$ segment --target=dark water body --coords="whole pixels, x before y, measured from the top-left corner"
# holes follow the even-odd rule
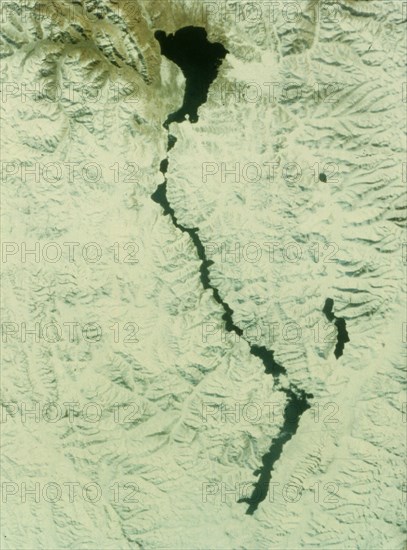
[[[175,146],[176,138],[169,131],[169,125],[173,122],[181,123],[186,120],[186,114],[192,124],[198,121],[198,109],[207,99],[210,84],[214,81],[219,67],[228,52],[221,44],[208,42],[205,29],[198,27],[186,27],[168,36],[164,31],[158,31],[154,34],[161,47],[161,53],[180,67],[186,78],[186,84],[184,100],[180,109],[169,115],[163,125],[167,129],[168,135],[167,153]],[[282,452],[284,444],[296,433],[302,413],[310,407],[309,400],[313,398],[313,394],[308,394],[291,384],[288,388],[281,386],[279,376],[287,373],[285,368],[276,362],[273,351],[263,346],[252,345],[248,342],[252,355],[262,359],[265,374],[271,374],[275,381],[275,389],[284,392],[288,399],[284,412],[284,422],[279,434],[272,442],[268,451],[262,458],[262,466],[253,473],[259,478],[250,497],[239,501],[249,505],[246,513],[250,515],[254,513],[258,506],[267,496],[272,471]],[[243,337],[244,331],[233,322],[234,311],[222,298],[218,289],[211,283],[209,267],[215,262],[207,258],[205,248],[199,236],[199,227],[187,227],[178,222],[175,212],[168,200],[166,175],[169,164],[168,156],[160,162],[160,170],[165,179],[150,197],[162,207],[164,215],[169,215],[174,226],[183,232],[187,233],[194,244],[201,263],[200,268],[200,278],[203,288],[211,290],[215,300],[222,308],[224,312],[222,316],[227,331],[235,333],[239,337]]]
[[[253,515],[260,503],[266,499],[275,464],[279,459],[282,453],[284,445],[294,436],[298,428],[301,415],[310,408],[309,399],[313,397],[311,394],[307,394],[301,390],[282,389],[288,399],[284,412],[284,423],[277,437],[273,439],[269,450],[262,458],[262,467],[255,471],[254,475],[259,477],[258,481],[254,483],[254,489],[251,496],[247,498],[243,498],[238,501],[249,505],[246,514]]]
[[[178,65],[184,74],[186,81],[183,104],[179,110],[169,115],[165,123],[166,127],[172,122],[183,122],[188,114],[190,122],[198,122],[198,108],[206,101],[210,85],[215,80],[220,66],[228,51],[221,43],[210,43],[207,39],[207,33],[205,28],[189,26],[181,29],[172,34],[167,34],[161,30],[155,31],[155,37],[160,44],[161,54]]]
[[[335,347],[334,354],[337,360],[343,354],[345,343],[350,342],[350,339],[346,327],[346,321],[342,318],[336,317],[333,312],[334,300],[328,297],[325,302],[323,310],[322,310],[329,322],[335,321],[334,322],[338,332],[337,337],[337,343]]]

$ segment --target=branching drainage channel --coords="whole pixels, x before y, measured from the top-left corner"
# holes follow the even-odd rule
[[[170,122],[182,122],[188,117],[190,122],[198,122],[198,107],[206,101],[209,87],[215,78],[219,67],[228,52],[220,43],[209,43],[204,27],[185,27],[172,34],[167,35],[162,31],[156,31],[155,36],[160,43],[161,53],[180,67],[186,79],[185,95],[182,107],[177,112],[169,114],[164,124],[168,134],[167,153],[173,148],[177,139],[169,133]],[[298,428],[300,416],[311,406],[309,400],[313,398],[313,394],[308,394],[292,385],[288,388],[281,385],[279,377],[287,370],[274,360],[273,351],[262,346],[252,345],[246,340],[250,347],[250,353],[261,359],[264,365],[266,374],[271,374],[276,382],[276,389],[284,393],[288,399],[284,412],[284,422],[279,434],[273,439],[269,450],[262,458],[262,466],[254,472],[254,476],[259,476],[250,497],[238,500],[248,505],[247,514],[252,515],[267,495],[272,471],[282,452],[285,443],[293,437]],[[233,310],[221,297],[217,288],[211,284],[209,268],[214,262],[207,259],[205,249],[199,236],[199,228],[188,228],[179,223],[167,197],[167,182],[166,175],[169,161],[168,156],[160,163],[160,170],[164,177],[164,182],[158,185],[151,198],[163,208],[164,215],[169,215],[175,227],[189,235],[194,244],[201,262],[200,276],[203,287],[212,291],[215,300],[224,310],[223,318],[226,330],[243,338],[243,330],[233,323]]]

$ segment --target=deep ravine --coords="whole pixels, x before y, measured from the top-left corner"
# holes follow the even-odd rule
[[[254,489],[250,497],[240,499],[239,501],[248,504],[247,514],[252,515],[267,495],[273,469],[281,454],[285,443],[293,437],[297,430],[300,418],[304,411],[311,407],[310,400],[314,397],[291,384],[285,388],[280,381],[280,375],[287,375],[286,369],[275,361],[274,352],[263,346],[252,345],[249,341],[243,338],[243,330],[233,322],[233,309],[221,297],[218,289],[211,284],[209,267],[215,262],[207,259],[205,248],[199,236],[199,227],[188,228],[178,222],[176,215],[168,200],[166,175],[169,163],[168,155],[160,164],[160,170],[165,179],[150,197],[162,207],[164,215],[169,215],[174,226],[181,231],[187,233],[194,244],[201,263],[200,270],[200,278],[204,289],[211,290],[214,298],[224,311],[222,318],[225,323],[225,329],[236,334],[248,343],[251,354],[261,359],[265,368],[265,373],[273,375],[275,382],[275,389],[284,393],[287,399],[284,411],[284,421],[279,433],[273,440],[268,451],[262,458],[262,466],[253,473],[259,479],[253,484]],[[186,27],[170,35],[158,30],[154,35],[161,45],[161,53],[179,66],[186,78],[185,94],[182,107],[174,113],[169,114],[163,125],[168,135],[167,154],[174,146],[177,140],[170,132],[169,126],[173,122],[182,123],[187,117],[191,123],[198,122],[198,107],[206,101],[209,87],[216,77],[218,69],[228,51],[219,43],[212,44],[208,41],[205,29],[198,27]]]

